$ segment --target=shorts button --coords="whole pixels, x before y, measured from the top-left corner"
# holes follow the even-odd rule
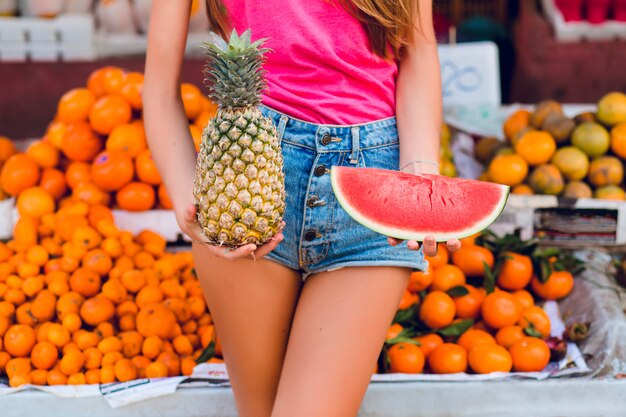
[[[315,176],[320,177],[324,175],[326,171],[326,167],[324,165],[320,165],[315,168],[314,173]]]
[[[321,144],[325,146],[326,145],[327,145],[331,142],[331,138],[330,134],[327,133],[323,135],[321,139]]]
[[[317,197],[312,197],[307,200],[307,206],[311,208],[317,206],[318,201],[319,201]]]
[[[317,234],[316,233],[314,230],[308,230],[305,234],[304,236],[305,240],[310,241],[314,240],[315,239]]]

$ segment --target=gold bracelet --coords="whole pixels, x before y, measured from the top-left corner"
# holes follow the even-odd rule
[[[423,160],[414,160],[407,163],[400,167],[399,171],[403,171],[403,169],[411,165],[419,163],[431,164],[434,165],[439,171],[439,163],[433,161]]]

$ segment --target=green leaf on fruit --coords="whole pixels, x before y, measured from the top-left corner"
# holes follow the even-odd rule
[[[462,286],[456,286],[452,288],[450,288],[447,292],[447,294],[452,297],[459,297],[464,296],[469,294],[469,292],[466,287]]]
[[[196,360],[196,364],[199,364],[204,363],[211,359],[214,355],[215,351],[215,342],[211,341],[201,354]]]
[[[474,323],[474,319],[465,319],[437,331],[441,336],[457,337],[459,336],[469,329]]]

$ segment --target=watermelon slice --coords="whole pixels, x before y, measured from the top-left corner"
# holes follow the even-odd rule
[[[415,175],[397,171],[369,168],[357,168],[333,166],[331,170],[331,181],[333,190],[340,204],[351,217],[363,225],[381,234],[400,239],[413,239],[422,242],[427,235],[433,235],[439,243],[453,238],[462,238],[480,232],[494,222],[504,208],[509,192],[509,186],[474,180],[454,178],[427,174]]]

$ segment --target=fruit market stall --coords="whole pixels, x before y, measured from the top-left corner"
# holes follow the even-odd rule
[[[29,91],[17,86],[8,89],[9,104],[18,96],[51,86],[55,100],[41,99],[30,128],[19,127],[12,138],[0,138],[1,237],[0,248],[0,407],[7,416],[41,413],[64,416],[90,409],[91,415],[133,415],[236,416],[221,346],[194,269],[193,260],[171,210],[171,204],[147,146],[142,118],[143,56],[114,59],[118,65],[104,65],[102,61],[86,63],[6,64],[0,71],[13,77],[23,71],[40,78]],[[447,108],[441,139],[441,168],[443,175],[479,178],[511,186],[514,194],[492,231],[465,238],[462,250],[450,255],[442,245],[437,256],[428,258],[428,270],[413,272],[379,355],[361,414],[369,416],[448,416],[453,408],[455,416],[621,416],[626,408],[626,318],[624,314],[626,238],[623,169],[626,114],[626,95],[617,91],[610,95],[599,94],[596,104],[576,106],[549,100],[530,106]],[[134,2],[134,18],[116,21],[111,10],[97,9],[98,32],[93,35],[103,57],[114,50],[123,55],[140,53],[146,47],[139,0]],[[202,130],[217,109],[196,85],[182,83],[181,91],[191,136],[198,150]],[[196,79],[205,61],[191,60],[185,69]],[[98,2],[121,8],[129,1]],[[0,122],[11,120],[11,113],[2,112]]]

